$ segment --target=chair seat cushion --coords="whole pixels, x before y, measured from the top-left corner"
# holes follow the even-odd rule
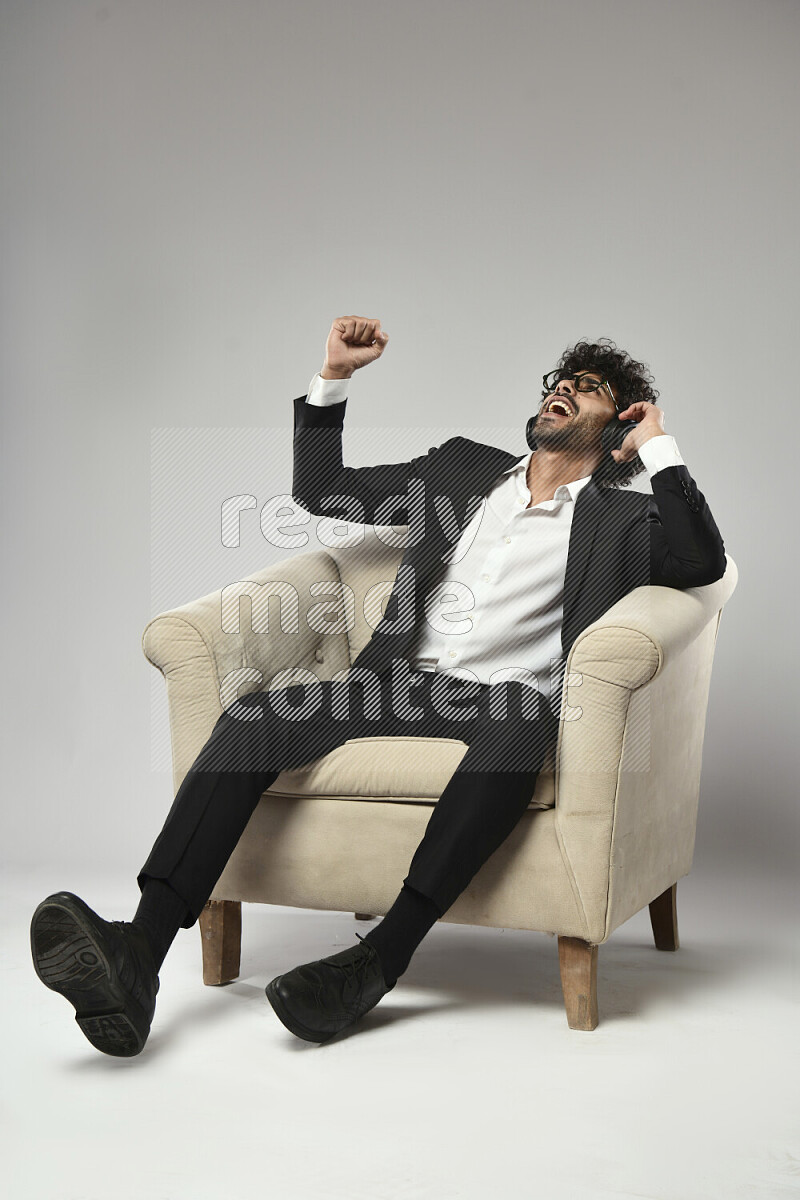
[[[437,800],[468,749],[463,741],[452,739],[401,737],[352,739],[311,764],[282,773],[268,791],[289,795],[320,796],[339,799],[364,799],[408,802]],[[538,777],[529,808],[547,809],[555,806],[555,794],[553,764],[554,756],[551,750]]]

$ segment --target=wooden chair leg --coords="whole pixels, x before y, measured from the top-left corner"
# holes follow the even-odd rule
[[[198,917],[202,943],[203,981],[205,985],[218,985],[235,980],[239,976],[241,945],[241,902],[231,901],[209,900]]]
[[[649,911],[656,949],[673,951],[679,949],[679,943],[677,917],[677,883],[674,883],[649,904]]]
[[[574,937],[558,936],[559,961],[562,987],[568,1024],[571,1029],[590,1031],[597,1027],[598,1021],[597,988],[597,958],[598,946]]]
[[[356,912],[354,915],[356,920],[361,920],[365,921],[374,919],[374,915],[370,914],[360,913]]]

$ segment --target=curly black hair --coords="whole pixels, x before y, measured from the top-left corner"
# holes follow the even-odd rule
[[[617,389],[620,410],[637,400],[655,404],[660,393],[652,385],[654,381],[647,365],[632,358],[627,352],[620,350],[612,340],[603,336],[595,342],[579,341],[564,351],[554,369],[566,376],[585,369],[596,369]],[[603,430],[601,445],[604,451],[603,458],[591,477],[598,486],[619,488],[628,486],[634,477],[645,469],[639,455],[624,463],[616,463],[609,450],[619,447],[621,441],[619,423],[616,417],[611,419]],[[542,394],[543,401],[549,394],[544,388]]]

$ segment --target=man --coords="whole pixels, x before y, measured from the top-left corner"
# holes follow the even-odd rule
[[[648,583],[679,588],[706,585],[722,577],[727,563],[719,530],[665,426],[646,368],[606,339],[569,348],[544,383],[544,402],[525,430],[531,452],[524,457],[457,436],[410,462],[355,469],[342,465],[342,431],[349,377],[382,355],[388,340],[378,320],[346,315],[332,323],[322,370],[295,404],[294,497],[312,512],[367,524],[407,526],[406,548],[385,612],[351,669],[310,689],[300,684],[246,694],[225,709],[178,791],[168,817],[137,879],[142,895],[132,922],[103,920],[72,892],[54,893],[37,906],[31,925],[32,958],[39,978],[73,1004],[81,1031],[102,1052],[126,1057],[141,1052],[150,1031],[162,962],[179,928],[194,924],[262,794],[284,769],[310,763],[354,736],[450,737],[465,742],[468,749],[436,804],[396,900],[382,921],[352,948],[279,975],[265,991],[283,1025],[303,1039],[322,1043],[355,1022],[397,984],[419,942],[513,829],[529,805],[545,755],[558,738],[566,657],[577,635],[631,589]],[[646,467],[651,474],[653,495],[624,490],[631,478]]]

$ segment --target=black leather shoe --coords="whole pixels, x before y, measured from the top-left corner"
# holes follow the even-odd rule
[[[154,1013],[159,981],[151,950],[143,931],[133,923],[103,920],[77,896],[68,892],[58,892],[49,896],[38,905],[32,917],[30,934],[33,962],[37,975],[47,987],[65,996],[76,1010],[75,1020],[93,1046],[106,1054],[127,1058],[139,1054],[146,1043]]]
[[[273,979],[266,987],[266,995],[278,1017],[291,1032],[308,1041],[322,1043],[352,1024],[372,1008],[391,989],[385,982],[379,957],[374,947],[357,933],[361,943],[324,959],[302,965]]]

